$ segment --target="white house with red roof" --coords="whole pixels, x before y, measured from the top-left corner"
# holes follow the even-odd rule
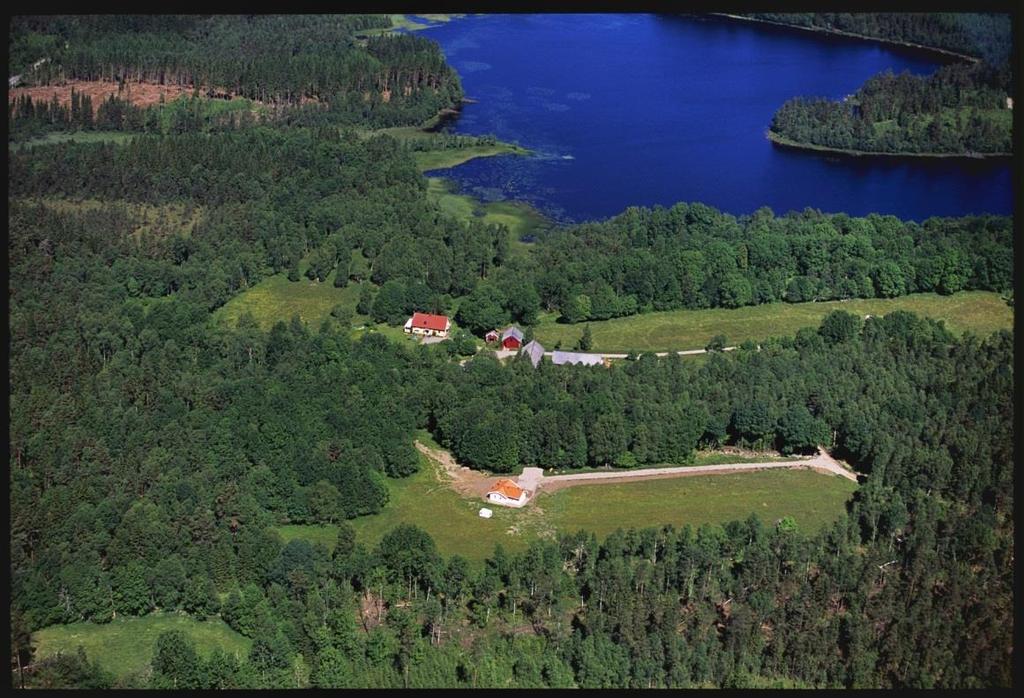
[[[511,479],[504,478],[496,481],[486,494],[486,499],[491,502],[505,506],[516,507],[520,507],[524,505],[528,498],[528,494],[526,490],[521,487]]]
[[[428,336],[434,336],[443,338],[447,337],[450,330],[451,324],[450,319],[446,316],[415,312],[412,317],[408,319],[404,326],[404,332],[410,334]]]

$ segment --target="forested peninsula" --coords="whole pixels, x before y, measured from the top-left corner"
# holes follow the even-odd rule
[[[646,354],[607,366],[540,365],[479,350],[472,336],[516,320],[529,330],[544,310],[570,323],[671,309],[1008,288],[1013,284],[1011,219],[1002,215],[901,221],[893,216],[760,211],[739,218],[698,203],[628,210],[606,221],[538,230],[529,244],[486,217],[462,216],[432,196],[417,161],[433,141],[375,132],[383,125],[417,125],[460,96],[457,77],[432,42],[416,37],[359,36],[365,28],[387,28],[387,18],[266,18],[20,18],[11,26],[11,64],[50,66],[29,81],[118,78],[103,71],[117,46],[133,47],[117,65],[124,75],[191,81],[195,104],[208,108],[207,84],[283,109],[278,117],[212,125],[199,119],[101,142],[50,124],[72,140],[9,148],[9,444],[11,685],[35,688],[367,688],[1004,687],[1012,684],[1014,547],[1013,333],[955,334],[940,321],[899,311],[878,317],[832,312],[817,325],[690,361]],[[751,513],[719,525],[674,526],[660,521],[603,536],[579,529],[544,532],[512,552],[501,545],[477,549],[477,559],[445,552],[419,520],[372,533],[366,523],[396,507],[403,486],[431,465],[415,445],[432,438],[468,467],[508,473],[525,464],[571,470],[689,462],[698,450],[726,446],[808,453],[823,445],[865,477],[823,526]],[[344,288],[352,301],[313,326],[290,314],[263,329],[249,313],[224,323],[214,313],[272,278],[292,289]],[[389,335],[414,309],[447,313],[462,326],[452,341],[422,345]],[[248,51],[281,57],[282,73],[257,73]],[[57,634],[71,639],[64,652],[46,646]],[[123,634],[121,643],[94,640],[103,631]],[[449,485],[431,479],[431,498]]]
[[[853,155],[952,156],[990,157],[1012,155],[1012,72],[1010,64],[1010,16],[960,13],[868,13],[848,14],[826,13],[766,13],[749,15],[750,19],[894,42],[949,52],[971,62],[946,65],[930,76],[880,74],[869,79],[858,91],[839,101],[822,98],[795,97],[782,105],[772,118],[767,137],[781,146]]]

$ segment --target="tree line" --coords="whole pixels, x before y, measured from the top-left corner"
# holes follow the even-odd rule
[[[953,293],[967,289],[999,290],[1013,286],[1011,218],[991,215],[928,219],[920,223],[875,214],[859,217],[808,210],[777,216],[766,206],[751,214],[736,217],[700,203],[680,203],[671,207],[631,208],[607,220],[551,229],[538,237],[530,260],[519,263],[515,279],[499,272],[471,292],[459,306],[460,323],[480,333],[509,320],[532,324],[541,310],[559,311],[562,321],[574,323],[677,308],[737,307],[782,301],[799,302],[853,298],[894,297],[917,292]]]
[[[853,13],[749,13],[749,17],[802,27],[841,31],[891,41],[911,43],[981,58],[997,63],[1006,60],[1010,55],[1012,44],[1010,17],[1008,13],[898,12],[857,12]]]

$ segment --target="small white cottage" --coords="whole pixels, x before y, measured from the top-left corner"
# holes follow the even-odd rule
[[[492,509],[486,508],[481,508],[479,511],[479,516],[482,518],[488,519],[492,517],[493,513]]]
[[[487,493],[486,497],[488,501],[505,506],[520,507],[526,503],[527,497],[527,492],[513,481],[509,479],[500,479],[493,485]]]

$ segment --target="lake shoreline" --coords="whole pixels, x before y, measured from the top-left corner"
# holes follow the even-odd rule
[[[888,69],[928,75],[944,63],[935,53],[912,50],[894,52],[884,44],[839,38],[822,41],[802,32],[776,31],[764,24],[734,24],[713,16],[644,14],[626,17],[538,15],[527,22],[513,16],[490,17],[433,29],[426,36],[456,54],[452,66],[461,76],[466,97],[479,99],[437,129],[457,135],[493,134],[507,142],[519,142],[536,152],[529,158],[456,158],[447,171],[430,173],[457,181],[463,190],[485,198],[527,201],[560,223],[607,219],[632,205],[671,205],[679,201],[701,201],[739,216],[766,205],[780,212],[813,208],[861,215],[879,211],[908,219],[982,212],[1009,212],[1007,159],[946,153],[928,155],[894,153],[885,158],[865,157],[872,153],[818,153],[827,157],[797,158],[764,140],[773,112],[795,94],[851,93],[868,77]],[[561,65],[594,40],[609,47],[607,64],[598,69],[549,70],[551,65]],[[879,201],[866,201],[864,167],[877,181]],[[681,65],[700,66],[667,83],[658,79]],[[758,60],[736,61],[736,46]],[[720,63],[724,72],[714,81],[705,76]],[[860,156],[839,168],[834,158]],[[640,41],[657,50],[633,52]],[[609,99],[613,85],[618,100]]]
[[[896,152],[892,153],[877,151],[865,151],[850,149],[842,149],[810,143],[795,141],[767,129],[766,136],[773,145],[788,149],[832,155],[839,157],[860,158],[886,157],[891,158],[926,158],[980,160],[987,160],[1013,157],[1012,153],[942,153]]]
[[[981,62],[980,58],[958,53],[950,50],[927,46],[910,42],[905,42],[853,33],[835,29],[826,29],[818,27],[809,27],[727,13],[707,13],[712,16],[747,22],[754,22],[786,28],[813,32],[818,34],[839,36],[876,42],[884,44],[909,48],[935,53],[973,63]]]

